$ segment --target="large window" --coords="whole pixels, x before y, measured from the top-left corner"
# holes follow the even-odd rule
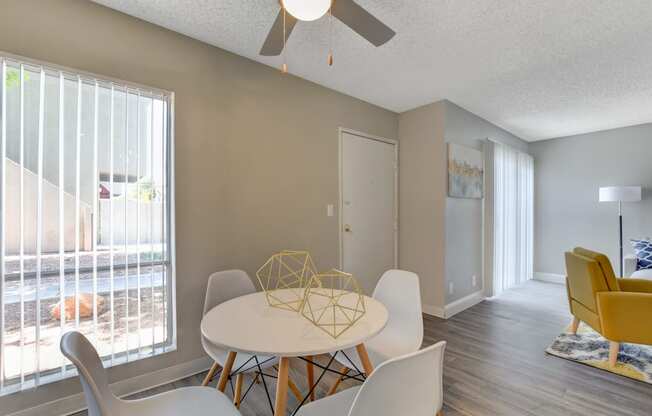
[[[16,57],[0,56],[2,76],[1,105],[0,189],[0,395],[74,375],[74,370],[59,352],[59,339],[64,332],[77,329],[89,337],[108,366],[143,358],[175,348],[173,279],[172,162],[172,97],[170,93],[33,63]]]

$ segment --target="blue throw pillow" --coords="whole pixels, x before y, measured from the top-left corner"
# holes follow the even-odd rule
[[[635,251],[637,259],[637,270],[646,269],[652,269],[652,241],[648,240],[633,240],[632,238],[631,243]]]

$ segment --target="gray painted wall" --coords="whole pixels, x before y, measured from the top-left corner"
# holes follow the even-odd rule
[[[450,303],[481,290],[483,280],[491,279],[491,274],[484,275],[483,257],[491,266],[490,260],[493,249],[491,229],[493,210],[489,208],[486,214],[489,221],[483,221],[483,199],[450,199],[447,195],[447,143],[452,142],[481,150],[486,146],[485,159],[486,204],[492,204],[493,176],[491,171],[493,150],[488,138],[514,146],[526,152],[529,144],[515,136],[447,100],[444,100],[400,114],[399,119],[400,157],[400,221],[399,266],[420,274],[424,307],[441,308]],[[453,283],[453,293],[449,293],[449,283]],[[473,287],[472,278],[475,274],[477,284]],[[485,251],[483,256],[483,237]]]
[[[606,253],[617,271],[618,259],[618,234],[617,203],[598,203],[598,190],[599,186],[622,185],[641,185],[645,187],[643,201],[623,204],[625,252],[632,252],[628,239],[652,236],[652,168],[650,148],[652,144],[652,123],[532,143],[529,148],[535,160],[535,241],[534,266],[535,272],[565,274],[563,253],[576,246],[582,246]]]
[[[446,165],[446,155],[443,137],[444,118],[444,102],[442,101],[402,113],[399,117],[400,156],[399,167],[400,190],[399,201],[400,208],[399,247],[399,267],[417,273],[420,277],[423,307],[441,307],[445,304],[444,283],[444,264],[445,242],[444,238],[446,177],[442,172]]]
[[[491,259],[493,251],[492,238],[484,238],[484,257],[486,261],[483,268],[483,227],[488,226],[484,233],[492,236],[493,212],[492,206],[493,202],[493,148],[487,139],[490,139],[513,146],[523,151],[528,151],[528,143],[470,112],[449,101],[444,101],[444,135],[446,143],[454,143],[485,151],[485,199],[466,199],[446,197],[445,220],[445,275],[446,305],[482,289],[483,279],[490,288],[491,280]],[[449,292],[449,284],[453,282],[453,293]],[[486,212],[486,220],[483,224],[483,207]],[[476,275],[476,283],[474,287],[472,277]],[[443,173],[447,177],[446,166]],[[483,269],[487,270],[485,276]]]
[[[284,76],[277,70],[84,0],[5,0],[0,15],[0,50],[116,78],[175,91],[176,165],[177,297],[178,351],[109,369],[109,380],[115,382],[206,356],[200,342],[199,326],[208,274],[220,269],[241,268],[253,275],[256,270],[273,252],[286,248],[304,248],[311,251],[320,270],[337,265],[339,228],[337,217],[326,217],[326,205],[338,202],[338,127],[346,127],[388,138],[398,137],[398,115],[293,76]],[[4,414],[79,392],[81,387],[76,379],[69,379],[37,389],[0,398],[0,413]]]

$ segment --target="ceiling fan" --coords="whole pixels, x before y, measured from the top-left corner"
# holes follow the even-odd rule
[[[276,56],[281,54],[286,42],[298,20],[305,21],[312,21],[320,18],[329,12],[347,26],[374,45],[378,47],[389,41],[396,33],[390,28],[352,0],[279,0],[281,8],[260,51],[262,56]]]

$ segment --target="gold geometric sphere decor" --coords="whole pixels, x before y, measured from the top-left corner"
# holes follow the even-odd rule
[[[307,251],[288,250],[284,250],[279,253],[272,255],[260,269],[256,273],[259,282],[266,295],[267,302],[270,306],[297,312],[301,310],[305,295],[305,289],[312,280],[317,271],[310,255]]]
[[[329,272],[316,274],[313,278],[313,282],[309,283],[305,293],[305,298],[301,311],[302,315],[319,328],[326,332],[334,338],[338,338],[343,333],[354,325],[366,312],[364,300],[359,284],[353,275],[332,268]]]

